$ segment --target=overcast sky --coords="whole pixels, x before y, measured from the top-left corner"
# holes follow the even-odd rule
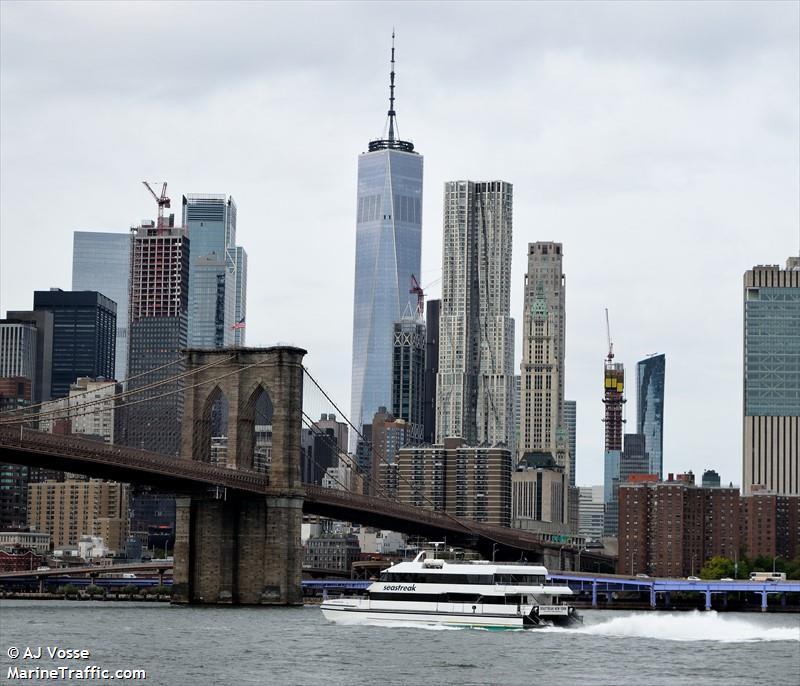
[[[343,408],[349,409],[357,157],[385,126],[390,33],[397,29],[397,111],[401,131],[425,157],[422,285],[440,278],[443,182],[454,179],[505,180],[514,184],[514,261],[511,315],[517,320],[519,362],[526,243],[542,239],[563,242],[567,280],[567,397],[578,402],[577,481],[583,485],[603,482],[602,365],[606,349],[604,307],[609,307],[617,360],[625,363],[628,376],[628,431],[635,430],[635,362],[654,351],[667,353],[664,471],[718,469],[724,481],[741,482],[742,370],[742,272],[756,264],[783,264],[800,246],[800,2],[436,4],[132,3],[0,2],[0,228],[0,310],[31,308],[33,290],[71,286],[72,232],[78,230],[124,231],[156,210],[140,180],[166,180],[176,208],[183,192],[231,193],[238,204],[238,238],[249,254],[248,345],[290,342],[308,349],[307,365]]]

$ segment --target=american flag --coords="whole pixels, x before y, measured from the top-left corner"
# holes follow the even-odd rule
[[[242,319],[235,323],[231,326],[231,329],[234,330],[244,329],[246,325],[245,324],[245,318],[243,317]]]

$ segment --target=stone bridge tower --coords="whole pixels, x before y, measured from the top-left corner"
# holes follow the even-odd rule
[[[303,496],[300,463],[300,450],[304,349],[281,346],[268,348],[192,349],[186,351],[187,372],[196,372],[185,377],[184,410],[182,422],[181,459],[211,461],[212,451],[212,429],[226,422],[227,448],[220,453],[230,469],[254,469],[255,426],[269,421],[267,417],[257,417],[259,407],[271,407],[272,444],[268,486],[264,495],[220,493],[177,498],[173,602],[179,603],[292,605],[302,603],[301,577],[302,565],[301,527]]]

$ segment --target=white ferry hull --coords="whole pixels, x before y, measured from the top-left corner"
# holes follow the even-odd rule
[[[524,617],[520,616],[495,616],[463,613],[415,612],[405,612],[397,610],[371,610],[342,607],[326,607],[324,603],[321,608],[324,616],[330,621],[344,623],[360,622],[379,623],[412,623],[424,625],[434,625],[456,627],[473,627],[506,629],[525,628]]]

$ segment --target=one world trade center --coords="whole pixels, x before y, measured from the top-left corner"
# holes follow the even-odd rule
[[[395,72],[394,39],[393,34],[391,57],[389,109],[386,129],[382,138],[368,142],[368,152],[362,153],[358,161],[358,178],[351,395],[351,420],[359,429],[369,422],[381,406],[391,408],[393,325],[404,313],[407,307],[414,313],[417,298],[409,293],[412,273],[419,280],[421,257],[421,233],[423,157],[415,152],[413,143],[400,139],[394,107]]]

